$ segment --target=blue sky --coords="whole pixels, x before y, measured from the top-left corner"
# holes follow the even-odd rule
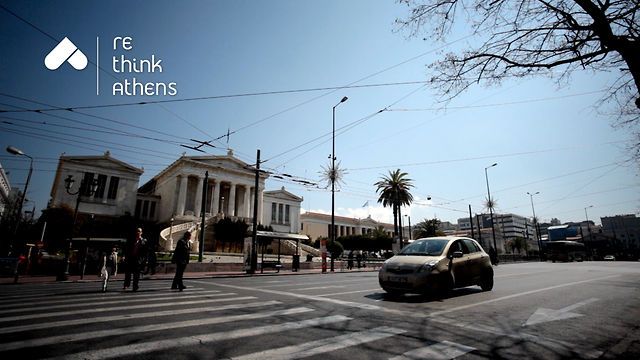
[[[538,78],[506,81],[499,87],[474,87],[446,105],[439,101],[432,89],[422,84],[375,86],[277,94],[81,110],[85,113],[121,122],[115,123],[76,113],[48,112],[74,120],[63,120],[37,113],[4,113],[0,130],[0,146],[14,145],[37,159],[26,208],[44,209],[48,200],[58,158],[63,151],[70,155],[94,155],[109,150],[116,158],[145,169],[141,185],[182,154],[202,155],[179,146],[190,139],[211,140],[232,131],[228,145],[247,164],[255,161],[256,148],[261,150],[264,168],[321,184],[311,188],[270,177],[267,189],[285,188],[304,197],[303,209],[324,212],[331,211],[330,195],[319,176],[331,152],[331,111],[344,95],[350,98],[336,109],[336,128],[352,125],[336,136],[336,156],[347,173],[336,199],[337,214],[391,221],[391,210],[379,207],[373,183],[390,170],[403,169],[414,180],[416,203],[404,212],[411,215],[412,223],[435,216],[451,223],[468,215],[468,205],[478,214],[486,197],[485,168],[495,162],[499,165],[489,169],[489,182],[498,211],[531,216],[531,202],[526,192],[540,192],[534,199],[540,220],[583,221],[587,206],[589,218],[599,223],[599,216],[639,213],[640,196],[637,164],[626,162],[630,129],[613,129],[611,116],[601,115],[593,106],[618,73],[576,73],[567,86],[559,87],[552,79]],[[96,105],[332,87],[427,81],[430,75],[427,65],[446,52],[465,47],[474,40],[461,29],[451,35],[447,44],[408,38],[395,27],[394,20],[405,15],[406,8],[391,1],[107,1],[1,1],[2,5],[59,41],[66,36],[93,62],[80,72],[65,63],[55,72],[45,68],[43,59],[57,42],[0,8],[0,93],[61,107]],[[112,96],[112,83],[133,77],[142,82],[177,82],[177,96]],[[112,74],[111,57],[123,55],[129,57],[162,59],[162,74]],[[0,158],[13,186],[23,187],[29,162],[5,152]],[[160,139],[160,141],[41,124],[45,122],[68,126],[97,129],[94,125]],[[46,106],[0,95],[0,109],[14,110],[18,107],[38,109]],[[132,36],[133,50],[112,50],[114,36]],[[96,95],[96,37],[99,41],[100,94]],[[208,152],[217,155],[226,153],[226,137]]]

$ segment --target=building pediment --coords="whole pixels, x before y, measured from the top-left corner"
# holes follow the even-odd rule
[[[297,202],[302,202],[304,198],[294,195],[295,194],[288,192],[283,186],[280,190],[264,191],[264,196],[266,197],[277,198],[275,199],[285,200]]]
[[[98,156],[61,156],[60,161],[65,163],[68,165],[76,165],[80,168],[84,168],[88,170],[97,168],[102,169],[109,173],[120,172],[126,172],[138,175],[139,176],[145,171],[135,167],[124,162],[111,157],[108,152],[104,155]]]

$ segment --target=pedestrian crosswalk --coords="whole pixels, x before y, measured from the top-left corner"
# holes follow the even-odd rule
[[[190,288],[184,292],[169,291],[167,282],[158,282],[137,293],[114,291],[103,294],[88,291],[90,284],[65,284],[54,290],[47,286],[4,294],[5,288],[0,295],[0,355],[2,359],[22,358],[69,359],[110,359],[143,355],[147,358],[155,358],[157,354],[176,353],[171,358],[189,357],[196,358],[229,358],[242,360],[261,359],[296,359],[319,355],[335,358],[347,357],[348,351],[358,351],[371,346],[381,351],[366,349],[371,354],[365,357],[397,360],[427,358],[452,359],[470,352],[475,348],[448,342],[417,341],[412,337],[402,337],[412,330],[398,326],[363,326],[361,321],[351,314],[349,308],[340,308],[328,311],[310,302],[290,306],[279,300],[236,293],[225,287]],[[395,338],[414,346],[400,351],[385,351],[384,341]]]

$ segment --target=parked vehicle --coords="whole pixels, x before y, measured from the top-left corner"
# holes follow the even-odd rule
[[[603,259],[603,260],[608,261],[615,261],[616,259],[614,255],[605,255]]]
[[[384,290],[391,294],[416,293],[430,293],[438,291],[448,291],[454,288],[478,285],[485,291],[490,291],[493,287],[493,270],[489,256],[475,240],[463,237],[447,236],[442,237],[425,238],[416,240],[384,263],[379,272],[379,283]]]

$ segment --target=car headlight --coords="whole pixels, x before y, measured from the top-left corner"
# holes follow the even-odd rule
[[[430,273],[433,269],[437,262],[435,261],[429,261],[421,266],[418,271],[418,273]]]
[[[385,260],[382,265],[381,268],[381,270],[386,271],[386,266],[387,268],[388,262],[390,260]]]

